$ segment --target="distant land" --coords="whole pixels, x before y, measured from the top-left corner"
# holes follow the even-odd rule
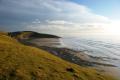
[[[8,32],[8,35],[18,40],[23,43],[28,45],[32,45],[33,46],[34,45],[39,47],[42,46],[48,46],[51,47],[49,46],[53,47],[56,46],[54,47],[59,46],[61,45],[60,40],[61,37],[55,35],[47,34],[40,33],[31,31],[19,31],[17,32]]]
[[[8,32],[8,35],[12,37],[17,37],[15,38],[19,37],[17,38],[24,38],[22,39],[27,38],[29,38],[27,37],[32,38],[39,38],[37,37],[42,38],[61,38],[58,36],[49,34],[45,34],[32,31],[19,31],[15,32]]]

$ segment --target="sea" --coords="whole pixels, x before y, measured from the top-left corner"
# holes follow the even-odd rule
[[[63,37],[62,39],[62,43],[67,47],[78,51],[82,51],[86,54],[97,57],[101,57],[106,58],[106,62],[112,64],[116,66],[119,66],[120,68],[120,37],[112,36],[107,36],[103,37],[99,36],[93,37],[85,37],[81,36],[79,37]]]

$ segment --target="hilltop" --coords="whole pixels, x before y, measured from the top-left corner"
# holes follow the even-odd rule
[[[61,38],[58,36],[48,34],[40,33],[32,31],[18,31],[16,32],[8,32],[8,35],[15,38],[20,39],[26,39],[33,38],[31,39],[40,38]]]

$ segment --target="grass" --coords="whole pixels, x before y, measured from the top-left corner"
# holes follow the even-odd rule
[[[75,64],[70,63],[59,58],[53,55],[48,53],[49,52],[43,51],[43,50],[32,47],[26,46],[21,44],[17,41],[14,39],[10,37],[6,36],[6,34],[1,34],[0,32],[0,80],[116,80],[111,77],[111,76],[103,74],[99,72],[92,68],[87,68],[79,66]]]
[[[40,33],[35,32],[31,31],[19,31],[17,32],[12,32],[8,33],[8,35],[17,39],[21,39],[34,38],[32,39],[37,38],[60,38],[60,37],[53,35]]]

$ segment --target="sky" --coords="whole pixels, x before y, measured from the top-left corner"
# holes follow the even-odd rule
[[[120,6],[120,0],[73,0],[74,2],[79,3],[85,5],[93,10],[94,13],[108,17],[112,19],[120,19],[120,14],[119,16],[120,12],[119,8]]]
[[[98,35],[102,34],[107,35],[120,35],[119,29],[120,25],[120,9],[119,11],[120,5],[120,0],[0,0],[0,31],[17,31],[26,30],[35,31],[43,33],[47,33],[59,35],[64,36],[64,35],[69,36],[67,35],[72,35],[74,36],[83,34],[84,35],[94,35],[92,34]]]

